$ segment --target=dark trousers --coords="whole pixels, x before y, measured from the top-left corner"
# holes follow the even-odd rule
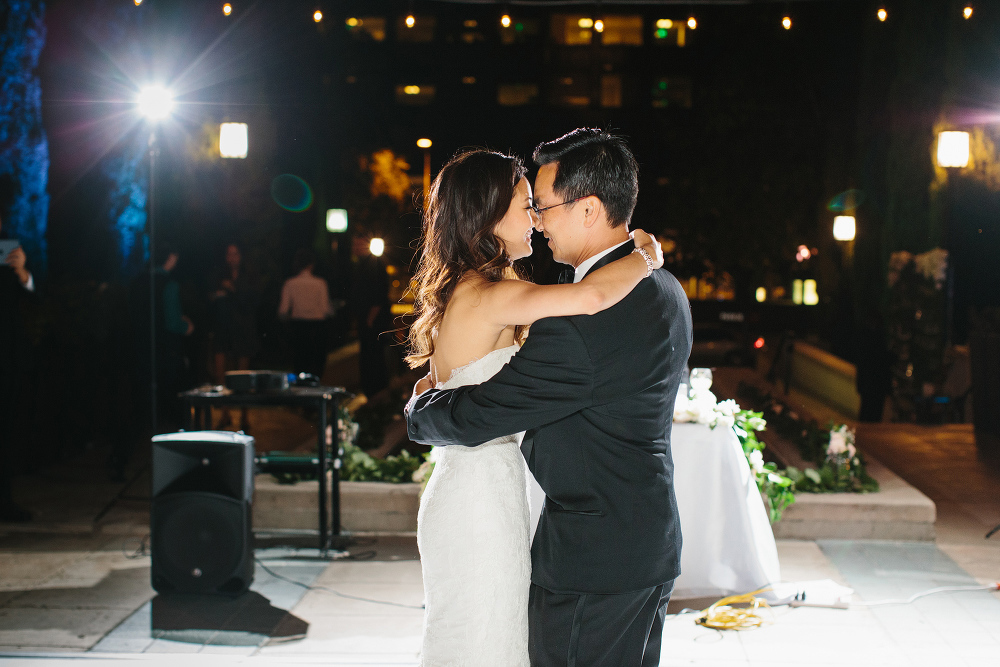
[[[672,581],[655,587],[621,594],[567,594],[555,593],[534,584],[529,588],[529,653],[532,667],[658,667],[660,660],[660,647],[667,604],[674,585]]]

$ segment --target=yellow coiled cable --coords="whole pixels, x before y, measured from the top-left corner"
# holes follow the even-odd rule
[[[766,621],[757,613],[757,609],[770,608],[765,599],[756,597],[757,594],[771,590],[769,586],[749,593],[730,596],[720,599],[702,612],[695,622],[705,627],[721,630],[741,630],[759,627]],[[732,604],[744,604],[749,606],[745,608],[734,608]]]

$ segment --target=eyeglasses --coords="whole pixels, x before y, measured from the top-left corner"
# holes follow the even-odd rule
[[[535,216],[540,219],[542,212],[561,206],[573,203],[594,195],[585,195],[574,199],[569,200],[556,204],[541,208],[540,208],[535,205],[531,205],[525,208],[534,213]]]

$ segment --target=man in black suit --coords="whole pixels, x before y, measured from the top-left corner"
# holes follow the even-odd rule
[[[541,319],[533,324],[527,342],[505,367],[486,383],[449,390],[427,390],[413,401],[408,412],[409,438],[427,444],[473,446],[496,437],[525,430],[522,451],[546,498],[532,546],[532,581],[529,604],[529,649],[533,666],[658,665],[663,622],[674,579],[679,575],[681,536],[674,494],[670,440],[674,400],[692,346],[690,304],[675,277],[659,268],[620,303],[595,315]],[[536,228],[545,234],[556,261],[575,267],[574,280],[635,250],[627,229],[637,196],[637,164],[622,139],[600,130],[580,129],[538,147],[533,157],[540,167],[535,183]]]

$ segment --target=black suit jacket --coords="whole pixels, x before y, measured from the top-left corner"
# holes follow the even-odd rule
[[[533,324],[527,342],[505,367],[484,384],[445,390],[429,390],[415,400],[408,411],[408,434],[412,440],[434,445],[475,445],[506,434],[527,430],[522,448],[530,469],[547,495],[532,547],[532,582],[554,592],[616,594],[659,585],[679,576],[681,535],[673,487],[673,467],[670,448],[673,407],[681,375],[690,353],[692,332],[689,301],[680,285],[670,273],[660,268],[615,306],[594,315],[542,319]],[[630,242],[599,260],[594,269],[628,254],[635,247]]]

